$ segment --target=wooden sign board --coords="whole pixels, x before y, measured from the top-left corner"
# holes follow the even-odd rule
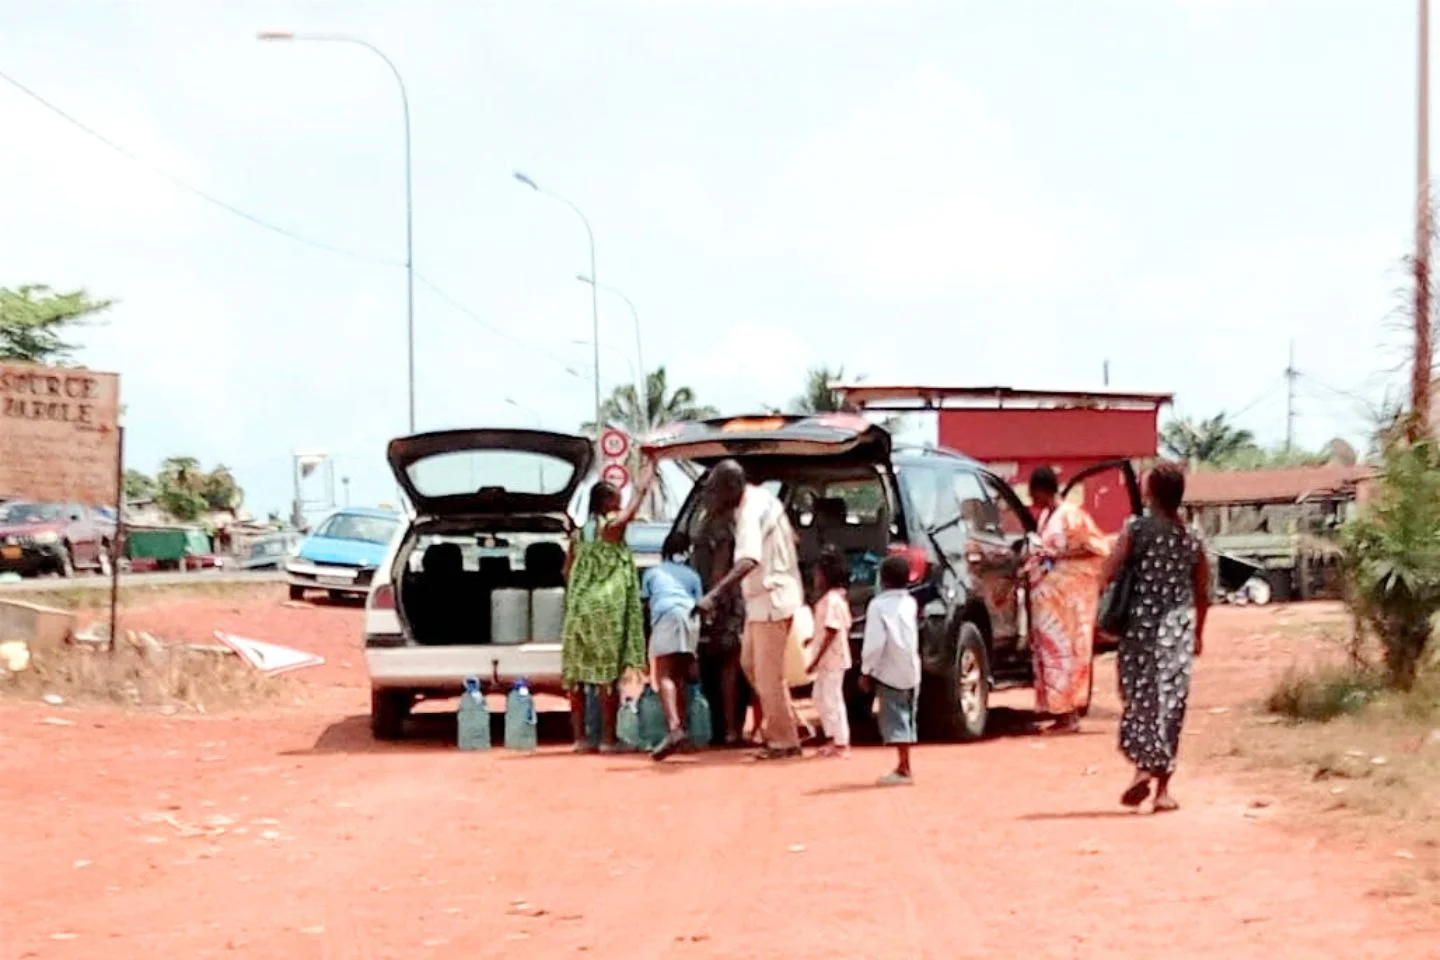
[[[44,502],[113,505],[119,480],[119,375],[83,369],[46,367],[24,364],[0,363],[0,497],[31,499]]]

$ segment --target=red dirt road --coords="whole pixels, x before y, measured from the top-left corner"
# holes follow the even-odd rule
[[[1163,817],[1122,813],[1114,803],[1128,772],[1114,749],[1113,676],[1106,665],[1097,686],[1103,698],[1084,736],[1056,741],[1022,736],[917,751],[915,788],[883,791],[868,786],[891,758],[880,748],[859,750],[853,759],[758,767],[721,752],[658,766],[643,758],[573,757],[554,747],[534,757],[460,754],[447,744],[444,718],[428,718],[409,744],[378,747],[369,741],[357,610],[296,609],[269,602],[220,609],[200,602],[133,614],[126,625],[199,640],[212,626],[317,651],[332,661],[304,679],[305,704],[269,713],[177,717],[0,703],[0,813],[5,829],[0,956],[102,960],[246,956],[269,960],[457,957],[798,958],[1423,957],[1438,955],[1440,920],[1420,908],[1370,895],[1389,869],[1382,851],[1362,851],[1288,818],[1284,802],[1254,809],[1255,794],[1207,759],[1207,740],[1226,736],[1235,714],[1210,712],[1252,693],[1266,667],[1255,664],[1254,632],[1269,612],[1218,610],[1187,729],[1187,763],[1175,785],[1184,810]]]

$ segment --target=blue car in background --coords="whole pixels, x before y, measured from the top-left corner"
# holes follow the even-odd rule
[[[389,544],[400,528],[402,517],[395,511],[377,508],[345,507],[327,516],[302,543],[297,553],[285,565],[291,600],[303,599],[307,590],[325,590],[332,599],[367,596],[376,569],[384,558]]]

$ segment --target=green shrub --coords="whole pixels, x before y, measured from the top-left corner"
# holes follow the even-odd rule
[[[1370,703],[1383,688],[1385,679],[1368,670],[1348,666],[1320,668],[1311,672],[1292,668],[1276,684],[1267,697],[1266,706],[1270,712],[1297,721],[1324,722],[1359,712]]]
[[[1440,610],[1440,453],[1431,441],[1423,440],[1410,445],[1398,444],[1388,449],[1374,502],[1344,532],[1343,545],[1350,585],[1349,598],[1358,615],[1375,630],[1382,644],[1390,684],[1405,691],[1413,687],[1429,643],[1431,618]]]

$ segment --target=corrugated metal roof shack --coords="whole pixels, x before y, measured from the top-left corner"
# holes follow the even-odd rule
[[[1213,550],[1243,557],[1265,567],[1275,600],[1339,596],[1342,584],[1334,536],[1340,525],[1352,517],[1358,504],[1365,500],[1375,472],[1371,466],[1329,466],[1241,471],[1196,471],[1187,476],[1185,504],[1193,522],[1199,525]]]

